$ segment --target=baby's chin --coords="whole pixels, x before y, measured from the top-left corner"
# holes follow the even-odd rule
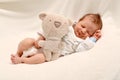
[[[76,35],[77,37],[82,39],[86,39],[87,37],[88,36],[77,34]]]

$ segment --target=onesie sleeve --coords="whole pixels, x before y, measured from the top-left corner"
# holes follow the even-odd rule
[[[94,47],[96,41],[94,40],[96,39],[91,38],[87,38],[80,43],[78,45],[76,49],[76,52],[86,51],[89,50]]]

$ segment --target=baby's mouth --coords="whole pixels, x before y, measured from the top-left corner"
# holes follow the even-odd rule
[[[85,33],[81,31],[77,31],[77,34],[80,36],[85,36]]]
[[[76,33],[78,37],[84,37],[84,35],[82,33],[78,32]]]

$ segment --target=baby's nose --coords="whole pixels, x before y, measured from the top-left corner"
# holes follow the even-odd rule
[[[82,29],[81,31],[84,35],[85,34],[87,33],[86,29]]]
[[[60,27],[61,25],[62,24],[58,21],[55,21],[54,24],[56,28]]]

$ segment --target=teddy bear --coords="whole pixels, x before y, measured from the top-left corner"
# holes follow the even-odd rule
[[[69,30],[69,26],[70,26],[74,23],[69,19],[68,19],[62,15],[50,13],[40,13],[39,17],[42,21],[42,28],[43,32],[42,36],[46,37],[45,38],[45,40],[39,40],[37,41],[39,46],[42,48],[38,49],[37,49],[34,44],[34,42],[37,42],[33,39],[30,39],[30,42],[33,41],[31,42],[33,43],[29,43],[28,39],[27,42],[23,41],[20,42],[25,42],[27,45],[21,43],[21,44],[19,45],[23,47],[20,49],[24,49],[22,50],[23,52],[22,57],[26,57],[31,56],[42,51],[44,54],[46,58],[46,61],[51,61],[57,59],[60,55],[61,51],[63,48],[65,44],[64,43],[62,40],[63,37],[67,34]],[[41,33],[39,33],[37,34],[41,36]]]
[[[62,50],[64,46],[64,42],[62,40],[63,37],[68,33],[69,29],[69,27],[74,23],[69,19],[67,18],[62,15],[50,13],[41,13],[39,16],[39,17],[42,21],[42,26],[43,32],[45,39],[46,40],[40,40],[38,43],[38,45],[42,47],[43,49],[44,54],[46,58],[46,61],[51,61],[56,59],[60,56],[61,52],[61,50]]]

